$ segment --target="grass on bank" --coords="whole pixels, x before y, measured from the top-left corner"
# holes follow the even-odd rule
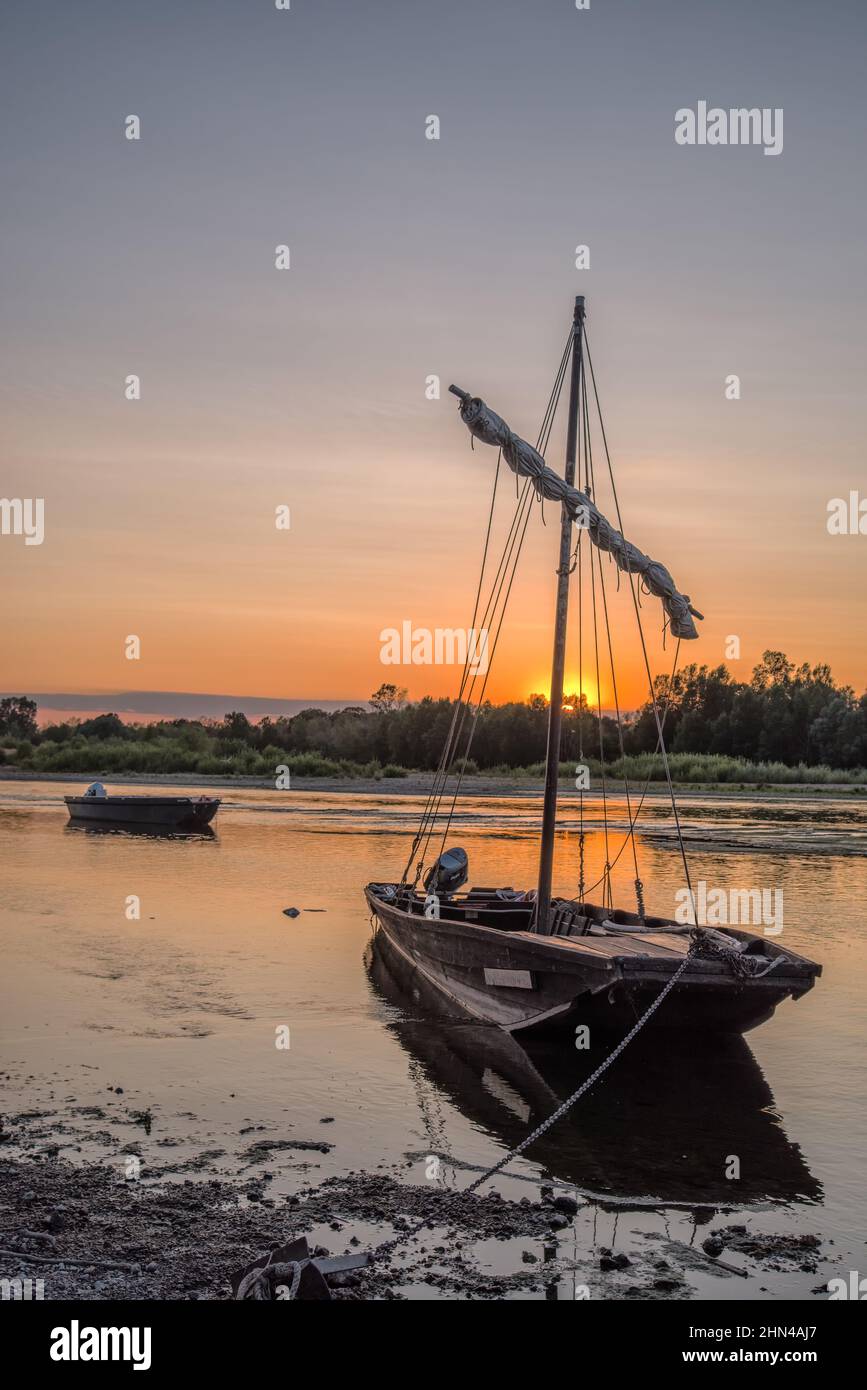
[[[33,773],[108,776],[115,774],[168,775],[224,777],[243,776],[275,780],[280,767],[288,770],[290,777],[371,780],[407,778],[414,770],[374,760],[366,763],[331,759],[314,752],[288,754],[274,745],[261,750],[240,747],[224,754],[181,746],[174,738],[137,742],[121,739],[102,740],[78,738],[66,743],[21,744],[6,751],[5,766]],[[725,755],[680,753],[668,755],[672,780],[681,785],[747,785],[756,787],[805,784],[867,786],[867,769],[844,770],[801,764],[791,767],[779,762],[755,762]],[[605,766],[605,777],[615,780],[665,782],[665,766],[659,753],[629,755]],[[466,775],[508,780],[537,779],[544,774],[544,763],[515,768],[503,764],[481,769],[472,759],[467,763]],[[575,762],[560,763],[561,779],[575,783]],[[597,760],[588,759],[592,785],[598,784],[603,769]],[[420,770],[419,776],[431,775],[430,771]]]
[[[34,748],[30,743],[18,745],[10,759],[7,752],[6,765],[37,773],[78,773],[89,776],[120,774],[178,774],[210,776],[253,776],[275,780],[278,768],[286,768],[291,775],[301,777],[372,779],[406,777],[409,771],[393,764],[382,765],[376,760],[363,764],[346,760],[333,760],[312,752],[289,754],[273,745],[261,751],[249,748],[237,749],[225,754],[183,747],[176,740],[168,739],[134,742],[122,739],[75,739],[63,744],[43,743]]]

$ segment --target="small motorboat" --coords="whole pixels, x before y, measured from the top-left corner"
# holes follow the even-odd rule
[[[202,830],[213,820],[221,803],[219,798],[207,797],[169,797],[145,795],[107,795],[103,790],[102,794],[92,792],[79,796],[68,796],[64,798],[71,820],[96,825],[166,828],[188,831]]]

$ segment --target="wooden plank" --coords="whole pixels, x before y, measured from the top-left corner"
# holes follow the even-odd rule
[[[610,955],[617,957],[667,957],[671,954],[666,950],[654,944],[647,942],[647,938],[631,935],[611,936],[606,940],[606,946],[610,946]]]
[[[602,937],[553,938],[558,942],[586,952],[591,955],[610,959],[618,956],[627,957],[637,956],[667,958],[672,956],[681,957],[687,952],[689,942],[683,938],[652,934],[626,933]]]
[[[553,948],[564,948],[570,951],[579,951],[587,955],[601,959],[610,959],[613,953],[606,948],[606,938],[582,936],[578,938],[555,936],[544,939]],[[539,939],[538,934],[527,932],[508,932],[509,937],[513,939],[517,938],[526,939],[538,945]]]
[[[667,933],[649,933],[641,936],[640,940],[657,945],[666,951],[681,956],[685,955],[689,948],[690,942],[688,937]]]
[[[563,948],[571,952],[577,952],[589,959],[604,960],[612,960],[618,957],[655,956],[667,959],[672,954],[683,954],[666,947],[652,943],[643,945],[649,938],[635,934],[612,935],[604,937],[596,936],[562,937],[558,936],[547,938],[552,947]],[[527,933],[509,933],[510,937],[531,935]],[[534,935],[532,940],[539,940]]]

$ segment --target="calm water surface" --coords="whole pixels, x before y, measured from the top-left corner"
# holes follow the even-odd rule
[[[58,784],[0,783],[0,832],[4,1113],[35,1112],[31,1153],[59,1144],[61,1156],[121,1164],[130,1141],[140,1145],[144,1176],[271,1172],[275,1194],[348,1170],[383,1170],[423,1183],[428,1155],[443,1156],[441,1182],[463,1187],[556,1106],[600,1058],[519,1047],[498,1032],[439,1020],[424,999],[403,994],[374,950],[362,890],[365,881],[399,876],[420,803],[413,796],[244,791],[227,792],[211,839],[163,839],[69,829]],[[604,1243],[628,1249],[659,1236],[695,1247],[710,1229],[698,1206],[725,1203],[757,1229],[820,1234],[825,1256],[818,1275],[789,1269],[756,1279],[721,1278],[697,1259],[688,1276],[693,1297],[811,1297],[811,1289],[839,1270],[864,1269],[865,1003],[867,996],[867,807],[845,798],[812,800],[798,798],[689,798],[682,809],[693,877],[717,888],[780,888],[784,898],[784,942],[822,962],[825,974],[811,993],[745,1039],[708,1047],[636,1043],[585,1101],[495,1184],[506,1195],[532,1195],[542,1174],[592,1197],[567,1237],[578,1249]],[[470,854],[471,882],[531,886],[535,878],[540,797],[512,796],[464,799],[450,837]],[[647,804],[639,851],[648,909],[672,915],[683,874],[664,803]],[[558,849],[556,890],[572,894],[577,883],[577,803],[566,800]],[[252,1162],[245,1150],[259,1138],[328,1141],[328,1154],[289,1149]],[[606,858],[598,802],[589,803],[588,869],[597,874]],[[633,868],[629,850],[617,863],[618,898],[631,904]],[[502,1268],[504,1252],[479,1249],[478,1261]],[[130,1115],[148,1109],[154,1117],[149,1135]],[[623,826],[623,799],[611,799],[612,820]],[[126,916],[131,895],[141,900],[139,921]],[[624,840],[616,828],[608,838],[612,858]],[[740,1162],[740,1179],[725,1177],[732,1155]],[[289,1049],[274,1045],[280,1028],[289,1028]]]

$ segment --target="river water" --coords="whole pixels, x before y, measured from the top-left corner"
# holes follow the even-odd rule
[[[0,783],[3,1113],[28,1115],[22,1152],[115,1164],[120,1178],[133,1140],[144,1176],[270,1175],[274,1196],[332,1175],[367,1169],[460,1188],[514,1145],[588,1073],[587,1059],[548,1047],[522,1048],[498,1032],[438,1019],[427,1000],[403,994],[375,950],[362,892],[365,881],[399,877],[421,802],[414,795],[233,790],[226,793],[210,839],[88,833],[68,826],[58,783]],[[813,991],[741,1041],[697,1044],[638,1040],[566,1119],[495,1181],[503,1195],[536,1197],[540,1176],[579,1196],[580,1215],[562,1236],[595,1270],[599,1245],[634,1252],[651,1240],[684,1257],[685,1296],[716,1298],[812,1297],[830,1276],[867,1268],[864,1191],[867,958],[867,805],[852,797],[767,796],[685,797],[681,811],[693,880],[713,889],[761,888],[780,893],[784,943],[823,963],[824,973]],[[463,798],[449,838],[469,851],[472,883],[532,886],[537,868],[538,795]],[[697,1247],[715,1225],[740,1222],[757,1232],[818,1235],[823,1243],[816,1267],[728,1257],[747,1277],[719,1272]],[[637,853],[649,911],[673,915],[684,875],[667,805],[655,796],[644,807]],[[578,877],[578,800],[566,797],[557,853],[555,890],[573,895]],[[598,875],[606,855],[599,800],[585,799],[588,878]],[[247,1150],[261,1139],[327,1143],[329,1152],[287,1148],[254,1158]],[[624,800],[609,797],[609,860],[623,846]],[[634,865],[628,848],[614,870],[618,901],[631,906]],[[502,1272],[523,1250],[475,1250],[479,1266]],[[617,1296],[619,1274],[592,1296]]]

